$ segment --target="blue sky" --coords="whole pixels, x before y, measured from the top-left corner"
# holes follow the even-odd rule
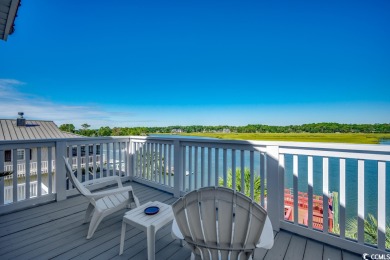
[[[16,32],[0,44],[0,118],[15,118],[18,111],[24,111],[27,119],[53,120],[58,124],[73,123],[78,127],[85,122],[95,128],[102,126],[157,126],[202,124],[207,125],[236,125],[257,124],[284,125],[320,122],[359,123],[390,123],[390,1],[185,1],[63,1],[38,0],[22,2],[15,24]]]

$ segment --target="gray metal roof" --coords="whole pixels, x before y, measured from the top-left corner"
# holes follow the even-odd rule
[[[7,40],[8,35],[12,34],[14,30],[14,22],[18,9],[20,2],[20,0],[0,0],[0,39],[5,40]]]
[[[0,119],[0,141],[5,140],[21,140],[42,139],[65,138],[80,138],[81,136],[74,134],[61,131],[56,125],[53,121],[27,120],[26,121],[26,126],[16,126],[16,120],[8,119]]]

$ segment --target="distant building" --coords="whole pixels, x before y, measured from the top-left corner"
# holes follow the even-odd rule
[[[225,133],[231,133],[230,129],[226,128],[225,129],[224,128],[222,132]]]
[[[181,129],[172,129],[171,133],[175,134],[179,133],[183,133],[184,131]]]
[[[19,118],[15,119],[0,119],[0,141],[23,140],[51,139],[62,138],[80,138],[81,136],[74,134],[61,131],[55,124],[53,121],[27,120],[23,117],[23,112],[19,112]],[[13,172],[13,161],[17,159],[18,176],[25,174],[25,167],[27,156],[29,157],[30,163],[30,171],[32,175],[37,172],[38,148],[32,148],[30,149],[16,149],[16,158],[14,158],[14,154],[12,150],[4,150],[4,157],[0,159],[0,160],[4,160],[4,172]],[[43,147],[41,151],[42,172],[47,171],[48,165],[48,148]],[[55,152],[52,148],[52,168],[54,169]],[[81,150],[81,156],[85,156],[85,151]],[[72,154],[75,155],[75,148]]]

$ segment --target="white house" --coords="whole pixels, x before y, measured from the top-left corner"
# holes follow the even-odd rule
[[[53,139],[60,138],[80,138],[81,136],[71,133],[63,132],[57,127],[53,121],[31,120],[26,120],[23,116],[22,111],[19,118],[15,119],[0,119],[0,141],[19,140]],[[27,158],[29,157],[31,174],[36,173],[36,164],[38,157],[38,148],[34,148],[30,149],[16,149],[16,156],[18,171],[18,176],[25,175],[25,163]],[[13,171],[14,154],[12,150],[4,150],[4,171],[9,172]],[[40,155],[42,163],[42,171],[45,172],[48,168],[48,148],[44,147],[40,149]],[[54,160],[55,151],[52,149],[52,157]]]

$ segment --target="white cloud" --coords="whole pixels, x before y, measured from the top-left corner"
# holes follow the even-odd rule
[[[73,123],[78,128],[84,123],[90,124],[92,128],[98,128],[101,126],[108,126],[112,127],[117,126],[128,126],[135,114],[131,113],[110,111],[101,107],[92,105],[68,105],[55,103],[49,100],[45,100],[40,97],[26,94],[18,90],[18,86],[25,84],[25,83],[12,79],[0,79],[0,118],[7,119],[12,119],[16,118],[18,112],[25,112],[25,118],[29,120],[48,120],[53,121],[58,125],[66,123]]]

